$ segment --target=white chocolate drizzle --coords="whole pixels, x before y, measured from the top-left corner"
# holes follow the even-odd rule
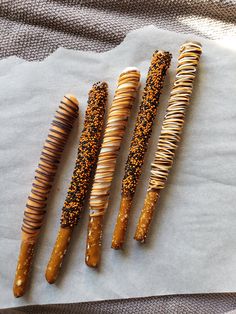
[[[178,60],[178,64],[176,76],[173,88],[171,92],[167,110],[164,119],[161,132],[158,143],[154,161],[151,165],[151,173],[148,191],[163,189],[167,180],[168,175],[173,163],[176,149],[180,140],[180,137],[184,123],[186,111],[189,105],[193,87],[193,82],[195,77],[198,64],[202,50],[200,43],[189,42],[182,45],[180,49],[180,54]]]
[[[93,217],[103,215],[108,205],[109,194],[114,173],[118,154],[125,131],[132,104],[135,98],[138,87],[139,87],[140,73],[135,67],[130,69],[125,69],[121,74],[118,81],[118,85],[115,94],[109,113],[108,119],[105,131],[102,145],[98,160],[95,176],[90,198],[90,217]]]

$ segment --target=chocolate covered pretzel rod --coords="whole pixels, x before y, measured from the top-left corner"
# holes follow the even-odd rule
[[[140,75],[139,71],[135,68],[126,68],[121,74],[118,81],[118,84],[109,114],[104,136],[101,150],[99,156],[93,185],[90,198],[90,213],[88,229],[86,255],[85,260],[88,266],[95,267],[99,264],[100,259],[103,225],[103,220],[105,212],[108,206],[109,195],[112,181],[115,170],[116,162],[122,139],[124,135],[131,108],[139,85]]]
[[[134,237],[137,241],[144,242],[147,236],[148,230],[153,216],[155,205],[159,197],[160,191],[164,188],[171,168],[174,160],[175,154],[180,138],[184,123],[186,111],[189,105],[193,87],[193,83],[202,50],[200,43],[190,42],[181,45],[176,76],[173,88],[171,92],[167,110],[165,115],[154,161],[151,166],[151,173],[148,190],[146,196],[144,206],[141,212]]]
[[[78,101],[73,95],[66,95],[61,102],[59,107],[52,122],[46,141],[45,141],[38,166],[35,172],[35,176],[33,182],[31,192],[28,199],[24,213],[22,228],[22,239],[15,277],[13,288],[13,292],[16,298],[23,295],[25,291],[33,256],[34,251],[37,240],[43,221],[47,200],[64,147],[74,122],[78,115]]]
[[[78,224],[79,217],[84,205],[84,200],[88,192],[89,186],[94,169],[96,165],[98,155],[100,147],[104,122],[105,107],[107,98],[107,83],[98,83],[93,85],[92,89],[90,90],[87,108],[85,116],[84,127],[80,139],[78,150],[77,158],[71,182],[62,211],[61,220],[61,226],[47,267],[45,276],[47,280],[51,284],[55,282],[58,276],[62,262],[67,250],[73,231],[74,226]]]
[[[145,154],[148,146],[148,142],[151,135],[153,125],[159,103],[160,96],[167,69],[169,68],[171,59],[171,53],[160,51],[156,51],[153,55],[148,73],[143,95],[142,102],[141,102],[131,143],[128,157],[125,168],[125,172],[122,183],[122,196],[118,215],[113,235],[112,244],[112,248],[116,249],[120,249],[124,243],[126,230],[128,223],[129,215],[133,197],[135,193],[136,187],[140,177]]]

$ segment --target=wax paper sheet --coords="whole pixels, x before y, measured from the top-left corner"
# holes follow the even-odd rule
[[[236,148],[236,110],[235,83],[236,79],[235,42],[211,41],[188,35],[159,30],[152,25],[128,34],[123,43],[114,49],[104,53],[81,52],[61,48],[42,62],[27,62],[13,57],[0,61],[0,96],[1,102],[0,129],[1,205],[0,218],[0,308],[30,304],[61,303],[122,298],[187,293],[236,292],[236,209],[236,164],[235,160]],[[109,85],[109,107],[113,96],[118,76],[125,66],[137,66],[141,71],[142,77],[140,91],[134,106],[119,156],[105,223],[101,267],[97,270],[88,268],[84,261],[88,214],[87,205],[76,229],[58,281],[53,285],[49,285],[44,278],[44,272],[54,244],[59,224],[60,213],[73,170],[89,90],[94,82],[105,79]],[[80,102],[80,116],[69,139],[48,204],[48,210],[34,262],[28,291],[23,298],[15,299],[11,293],[20,243],[20,230],[24,208],[43,143],[53,116],[61,98],[68,92],[76,94]],[[140,245],[133,240],[134,230],[145,195],[149,176],[150,164],[153,160],[161,124],[174,78],[179,46],[189,38],[203,42],[203,50],[190,108],[187,115],[182,139],[166,189],[162,191],[160,200],[146,244]],[[123,252],[110,249],[112,234],[120,200],[121,182],[138,107],[152,53],[157,49],[169,50],[173,55],[172,64],[167,76],[142,175],[133,204],[126,244]]]

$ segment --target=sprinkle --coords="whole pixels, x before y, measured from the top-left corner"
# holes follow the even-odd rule
[[[18,286],[18,287],[22,285],[23,282],[20,278],[18,281],[17,279],[16,286]]]

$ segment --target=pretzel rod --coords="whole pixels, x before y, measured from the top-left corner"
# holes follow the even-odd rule
[[[126,68],[121,74],[118,81],[118,84],[109,114],[104,136],[101,150],[99,156],[93,185],[90,198],[90,213],[88,229],[86,253],[85,261],[88,266],[95,267],[99,265],[101,251],[103,224],[103,220],[105,212],[108,206],[109,196],[112,181],[115,170],[116,162],[122,139],[124,135],[128,119],[135,96],[139,85],[140,75],[139,71],[135,68]]]
[[[121,201],[113,236],[111,248],[120,249],[125,241],[125,235],[127,228],[130,210],[132,204],[132,200],[135,193],[136,187],[140,177],[145,154],[148,146],[148,142],[151,135],[153,123],[156,115],[160,97],[167,69],[169,68],[171,59],[171,53],[160,51],[156,51],[153,55],[148,73],[143,95],[142,102],[141,102],[131,143],[129,150],[129,153],[125,168],[125,172],[122,183],[122,194]]]
[[[31,191],[25,208],[22,229],[22,239],[15,276],[13,288],[13,292],[16,298],[22,296],[25,292],[35,247],[46,210],[45,211],[48,196],[51,189],[55,174],[65,145],[74,121],[78,115],[78,101],[73,95],[66,95],[61,102],[53,120],[46,140],[43,147],[37,169],[36,169]]]
[[[60,268],[69,245],[72,235],[74,226],[78,224],[79,217],[84,205],[84,200],[88,192],[90,182],[97,160],[100,147],[104,122],[105,107],[107,98],[107,83],[99,83],[93,85],[93,86],[89,93],[88,105],[85,116],[84,127],[80,139],[78,150],[77,158],[71,182],[62,211],[61,220],[61,226],[47,267],[45,276],[47,281],[51,284],[55,282],[59,274]]]
[[[155,205],[159,197],[160,192],[165,186],[169,172],[173,164],[175,154],[183,128],[186,112],[189,105],[193,87],[193,83],[196,73],[197,67],[202,51],[201,44],[193,42],[187,42],[181,46],[176,76],[173,88],[171,92],[167,110],[165,115],[154,161],[151,165],[151,172],[148,189],[145,200],[144,206],[141,212],[134,237],[137,241],[144,242],[146,238],[153,215],[154,211]]]

